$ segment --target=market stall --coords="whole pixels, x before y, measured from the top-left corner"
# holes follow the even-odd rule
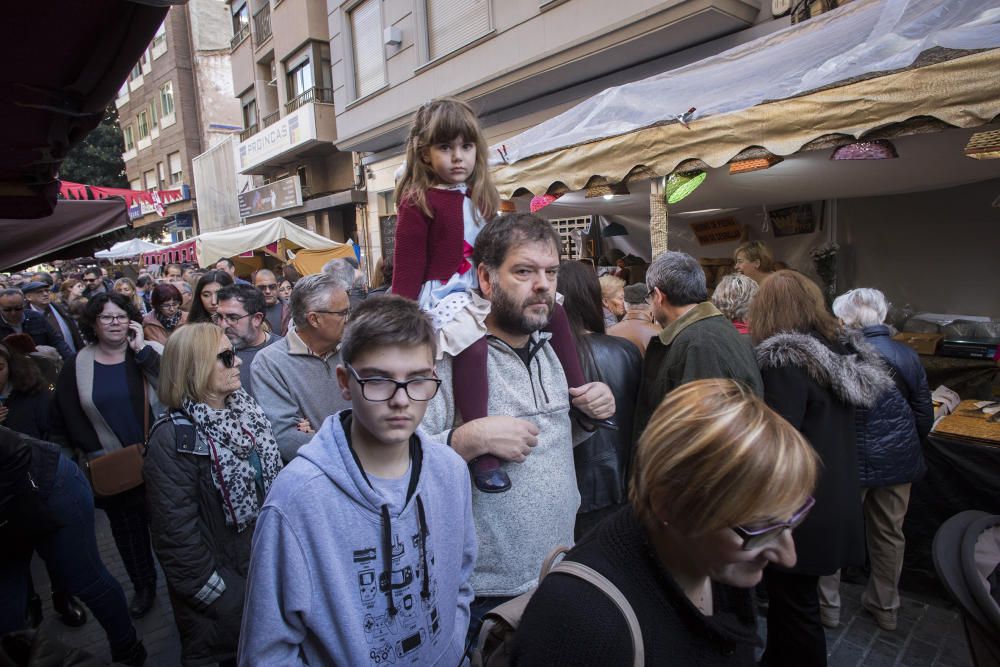
[[[138,257],[144,253],[160,250],[163,246],[140,239],[133,239],[116,243],[109,249],[95,252],[94,257],[98,259],[115,260],[133,258]]]

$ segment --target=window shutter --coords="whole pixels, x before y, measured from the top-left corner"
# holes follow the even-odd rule
[[[386,84],[379,0],[367,0],[351,11],[350,16],[354,53],[355,76],[357,98],[363,97],[379,89]]]
[[[429,57],[433,60],[449,53],[473,41],[488,32],[490,28],[488,0],[426,0],[427,26]]]

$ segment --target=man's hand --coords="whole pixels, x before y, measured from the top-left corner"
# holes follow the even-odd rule
[[[530,421],[507,416],[488,416],[464,424],[456,429],[453,433],[451,442],[453,449],[468,461],[484,454],[492,454],[504,460],[520,463],[524,461],[538,443],[539,428]]]
[[[296,426],[297,430],[307,434],[316,433],[308,420],[303,418],[302,420],[298,422]]]
[[[592,382],[581,386],[568,388],[572,397],[571,402],[574,407],[593,419],[601,420],[608,419],[614,416],[616,407],[614,396],[608,386],[601,382]]]

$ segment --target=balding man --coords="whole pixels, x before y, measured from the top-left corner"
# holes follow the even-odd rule
[[[265,306],[265,318],[269,325],[272,333],[282,336],[286,335],[291,313],[287,304],[282,303],[278,297],[278,282],[274,273],[267,269],[260,269],[254,273],[253,280],[255,288],[263,295]]]

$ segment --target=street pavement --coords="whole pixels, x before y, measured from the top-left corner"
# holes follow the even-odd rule
[[[903,595],[897,630],[893,632],[881,631],[871,616],[860,607],[861,586],[844,582],[842,586],[842,623],[837,629],[827,631],[829,667],[973,667],[959,615],[953,606],[934,598],[917,599]],[[180,665],[180,643],[161,571],[158,583],[158,594],[153,610],[135,623],[150,656],[146,664],[150,667],[175,667]],[[102,627],[90,615],[86,624],[79,628],[68,628],[55,619],[48,590],[48,577],[43,564],[36,556],[31,566],[37,589],[44,602],[45,627],[68,645],[84,649],[107,662],[111,660]],[[132,591],[112,537],[105,513],[96,511],[96,521],[98,542],[102,558],[112,574],[121,581],[130,599]],[[766,631],[766,620],[761,618],[761,634]]]

